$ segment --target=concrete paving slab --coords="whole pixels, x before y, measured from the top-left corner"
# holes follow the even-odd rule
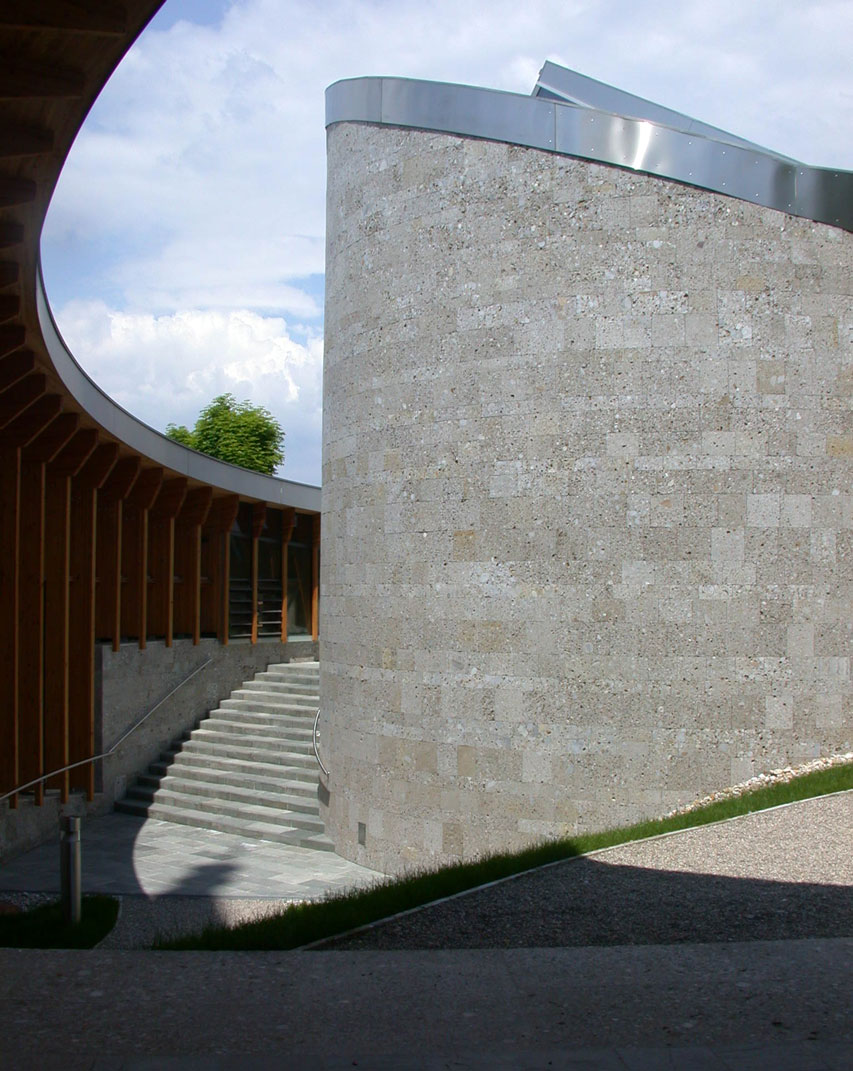
[[[177,824],[116,813],[82,821],[81,846],[84,891],[131,895],[187,895],[285,900],[303,899],[323,895],[327,889],[342,889],[371,883],[382,875],[328,852],[245,838]],[[0,896],[4,891],[59,892],[59,848],[57,839],[0,866]],[[314,884],[306,890],[306,879]]]

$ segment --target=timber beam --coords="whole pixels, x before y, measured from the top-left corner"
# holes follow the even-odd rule
[[[28,350],[20,350],[15,353],[0,360],[0,393],[30,374],[35,370],[35,354]]]
[[[5,425],[0,435],[0,439],[8,445],[24,447],[32,441],[60,414],[62,399],[59,395],[46,395],[36,400],[13,420]]]
[[[124,35],[127,31],[127,16],[124,7],[114,3],[78,0],[4,0],[4,6],[0,14],[0,26],[20,30],[56,30],[104,35]]]
[[[73,477],[79,473],[83,466],[95,450],[98,440],[98,433],[96,429],[85,429],[77,431],[73,436],[63,447],[53,460],[51,468],[55,474]]]
[[[62,413],[50,422],[25,449],[24,456],[27,460],[35,460],[45,462],[51,462],[68,442],[78,429],[80,421],[79,415],[75,413]]]
[[[40,373],[34,373],[18,380],[0,394],[0,428],[4,427],[19,415],[38,398],[45,394],[47,387],[46,375]]]

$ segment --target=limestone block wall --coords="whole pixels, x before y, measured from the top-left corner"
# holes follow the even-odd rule
[[[353,122],[330,127],[324,427],[321,688],[331,834],[340,852],[374,867],[443,860],[653,815],[778,765],[850,749],[853,739],[850,662],[853,609],[853,422],[853,238],[848,232],[642,174],[507,144]]]

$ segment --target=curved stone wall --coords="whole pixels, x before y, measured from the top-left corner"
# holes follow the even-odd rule
[[[324,429],[321,692],[330,783],[330,833],[341,853],[378,868],[443,859],[659,814],[696,796],[779,765],[851,747],[853,736],[850,667],[853,499],[850,493],[853,374],[853,238],[846,231],[641,174],[507,144],[357,123],[330,126]]]

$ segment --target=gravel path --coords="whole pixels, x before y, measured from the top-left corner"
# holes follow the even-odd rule
[[[608,850],[549,866],[393,919],[357,934],[324,943],[322,947],[338,949],[423,949],[555,947],[660,944],[853,936],[853,795],[850,791],[757,813],[721,823]]]

